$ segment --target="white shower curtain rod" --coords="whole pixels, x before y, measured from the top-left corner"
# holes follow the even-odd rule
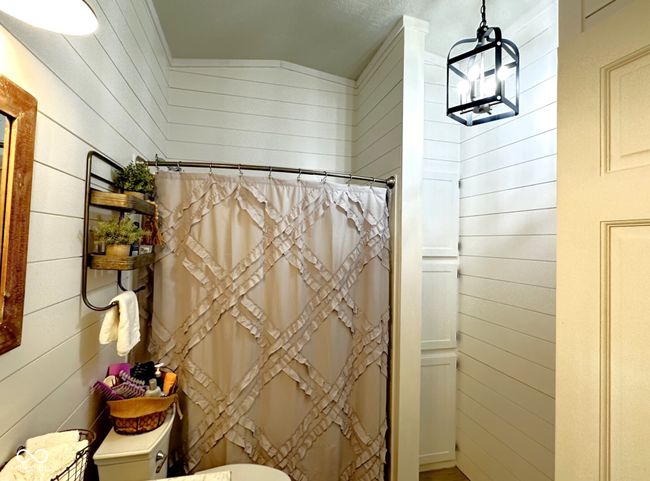
[[[236,169],[241,172],[245,170],[269,172],[270,175],[275,172],[280,173],[285,173],[296,174],[300,177],[302,175],[323,176],[325,180],[329,177],[373,183],[384,184],[391,189],[396,185],[396,178],[393,176],[385,179],[351,174],[339,172],[333,172],[321,170],[295,168],[289,167],[279,167],[258,165],[208,162],[192,161],[175,161],[161,160],[156,155],[156,160],[150,161],[138,156],[137,159],[146,163],[147,165],[157,167],[166,167],[179,170],[184,167],[218,169]]]

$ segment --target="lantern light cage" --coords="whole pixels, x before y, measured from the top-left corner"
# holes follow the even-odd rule
[[[519,111],[519,87],[520,62],[519,51],[515,43],[502,37],[501,30],[497,27],[488,27],[486,19],[485,0],[482,0],[481,16],[482,20],[478,28],[476,37],[463,39],[455,43],[450,50],[447,60],[447,116],[467,126],[477,125],[518,115]]]

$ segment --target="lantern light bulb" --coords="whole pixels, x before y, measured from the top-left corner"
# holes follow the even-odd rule
[[[465,80],[466,79],[461,79],[458,83],[457,88],[458,94],[462,97],[460,98],[465,98],[468,94],[470,90],[471,87],[469,81]]]
[[[514,70],[510,67],[504,66],[498,70],[497,75],[500,81],[501,79],[502,81],[507,79],[512,75],[513,71]]]

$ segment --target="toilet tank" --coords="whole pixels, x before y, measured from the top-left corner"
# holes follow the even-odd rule
[[[158,428],[150,432],[136,435],[119,435],[112,429],[94,455],[93,459],[98,469],[100,481],[143,481],[167,478],[167,469],[171,430],[175,415],[175,407],[171,407],[163,424]]]

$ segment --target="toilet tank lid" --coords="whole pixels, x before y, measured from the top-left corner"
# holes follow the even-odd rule
[[[112,428],[92,458],[96,461],[107,460],[118,458],[138,456],[144,455],[148,456],[169,432],[172,426],[175,415],[175,406],[172,406],[163,424],[158,428],[152,431],[146,433],[133,435],[123,435],[116,433]]]

